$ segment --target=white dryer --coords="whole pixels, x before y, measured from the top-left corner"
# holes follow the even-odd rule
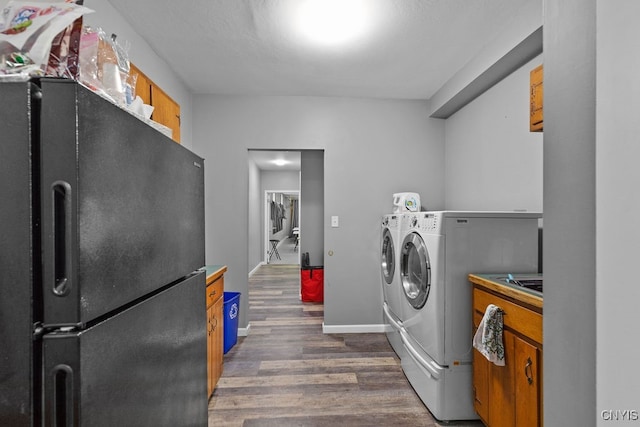
[[[421,213],[403,235],[399,260],[403,299],[401,338],[408,356],[402,359],[402,366],[406,376],[421,399],[438,420],[461,420],[478,418],[473,408],[472,373],[472,289],[468,279],[468,273],[536,273],[538,265],[538,223],[540,213],[502,212],[437,211]]]
[[[404,352],[404,347],[401,341],[400,331],[402,327],[399,317],[402,309],[402,300],[403,296],[400,287],[400,269],[398,265],[400,238],[400,222],[401,214],[387,214],[382,217],[380,255],[381,253],[381,279],[383,294],[383,313],[385,322],[387,325],[386,334],[389,342],[398,356],[401,357]]]

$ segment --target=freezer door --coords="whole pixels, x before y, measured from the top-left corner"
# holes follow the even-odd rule
[[[60,79],[42,79],[41,145],[42,157],[41,176],[44,309],[44,324],[59,325],[86,323],[158,288],[181,278],[204,265],[204,160],[129,113],[74,82]]]
[[[49,334],[44,336],[44,361],[45,425],[66,426],[207,426],[207,357],[205,301],[205,273],[198,274],[126,310],[79,333],[65,333]]]
[[[0,122],[2,126],[0,141],[0,338],[1,345],[0,354],[0,426],[31,426],[32,403],[31,388],[33,365],[32,355],[34,342],[32,338],[34,317],[38,317],[38,306],[33,304],[34,280],[37,280],[37,271],[33,271],[39,262],[39,249],[32,237],[32,226],[38,225],[33,216],[33,202],[30,190],[34,185],[31,177],[32,163],[37,160],[37,153],[33,152],[30,142],[31,126],[30,108],[32,88],[31,83],[0,83]]]

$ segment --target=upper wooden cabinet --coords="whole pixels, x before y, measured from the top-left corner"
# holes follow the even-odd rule
[[[136,77],[135,84],[135,95],[139,96],[145,104],[151,105],[151,82],[144,73],[141,72],[135,65],[131,63],[130,66],[130,75]]]
[[[172,129],[172,136],[174,141],[180,143],[180,106],[161,89],[150,79],[135,66],[131,63],[130,75],[137,75],[135,89],[135,94],[141,98],[144,103],[153,106],[154,110],[151,117],[154,121]]]
[[[539,132],[543,131],[543,64],[531,70],[530,75],[530,132]]]
[[[155,107],[152,116],[153,120],[166,126],[172,129],[173,139],[180,144],[180,106],[163,91],[158,87],[152,84],[151,87],[151,105]]]

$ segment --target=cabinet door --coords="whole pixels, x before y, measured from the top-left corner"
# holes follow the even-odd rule
[[[515,402],[514,371],[515,364],[514,345],[515,334],[507,330],[503,330],[503,339],[505,351],[505,366],[499,366],[490,363],[489,397],[490,395],[489,408],[489,426],[516,426],[515,421]]]
[[[211,363],[212,369],[211,374],[212,388],[215,388],[222,373],[223,365],[223,338],[224,340],[223,331],[223,299],[221,296],[214,304],[212,308],[215,321],[215,330],[213,331],[212,348],[212,359]]]
[[[151,83],[149,79],[136,67],[132,64],[130,64],[130,75],[135,77],[135,95],[140,97],[144,104],[151,105]]]
[[[154,110],[151,117],[154,121],[172,129],[172,137],[175,142],[180,142],[180,106],[134,65],[130,63],[130,76],[136,76],[135,89],[135,94],[141,98],[144,103],[153,106]]]
[[[488,423],[489,419],[489,382],[490,362],[478,351],[474,348],[473,353],[473,380],[474,402],[474,408],[484,423]]]
[[[215,310],[214,306],[210,306],[207,310],[207,391],[207,397],[210,397],[213,391],[215,385],[213,381],[213,363],[215,355],[214,341],[214,337],[217,329],[216,325],[217,321],[215,314]]]
[[[534,346],[516,336],[514,340],[515,354],[515,393],[516,397],[515,408],[515,425],[525,427],[538,427],[540,418],[540,404],[539,391],[542,387],[539,383],[539,361],[538,349]]]
[[[173,133],[172,136],[173,140],[179,143],[180,141],[180,106],[163,91],[155,85],[151,85],[151,99],[154,110],[152,116],[153,120],[166,126],[172,129]]]
[[[474,409],[486,425],[489,421],[489,391],[490,363],[479,351],[474,348],[473,351],[473,381],[474,403]],[[477,329],[482,317],[478,311],[474,310],[473,316],[474,330],[474,334]]]
[[[541,65],[530,72],[530,131],[535,132],[543,130],[543,66]]]
[[[222,373],[223,363],[223,341],[224,337],[223,312],[224,276],[221,276],[213,281],[208,282],[206,290],[206,298],[208,325],[208,354],[207,358],[209,390],[208,397],[212,394]]]

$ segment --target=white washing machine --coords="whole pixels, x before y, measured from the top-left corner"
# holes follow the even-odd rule
[[[385,322],[387,326],[386,334],[389,342],[397,355],[401,358],[404,352],[404,347],[401,340],[400,331],[402,327],[399,317],[402,309],[402,303],[403,293],[400,287],[400,269],[398,264],[400,239],[400,222],[401,214],[387,214],[382,217],[380,255],[381,253],[381,279],[383,294],[383,313]]]
[[[467,277],[469,273],[536,273],[538,266],[538,224],[540,213],[502,212],[439,211],[435,212],[421,212],[416,220],[410,221],[404,233],[400,251],[400,275],[404,297],[403,301],[401,338],[407,354],[401,361],[406,376],[419,396],[435,417],[441,421],[478,419],[473,407],[472,376],[472,288]]]
[[[391,332],[387,332],[388,339],[398,356],[402,360],[408,357],[406,347],[402,341],[402,337],[404,329],[403,325],[405,312],[404,307],[405,303],[405,296],[402,288],[401,273],[401,259],[402,241],[408,233],[411,233],[416,226],[419,212],[406,212],[397,214],[398,218],[398,232],[395,239],[396,243],[395,248],[396,260],[394,281],[390,283],[388,275],[386,279],[389,284],[386,288],[389,294],[385,296],[384,312],[385,322],[389,324]],[[383,285],[385,282],[384,266],[383,268]]]
[[[422,212],[406,212],[400,215],[400,228],[397,249],[397,255],[398,259],[397,264],[398,276],[399,302],[398,317],[402,325],[405,320],[406,312],[405,306],[407,303],[405,292],[403,288],[402,276],[402,258],[403,242],[407,236],[415,232],[418,227],[418,219],[423,217]]]

